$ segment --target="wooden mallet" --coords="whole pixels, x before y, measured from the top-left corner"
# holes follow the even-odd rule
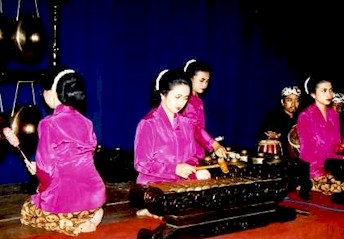
[[[5,127],[3,130],[3,133],[6,138],[10,144],[18,150],[21,154],[24,160],[24,161],[30,172],[31,173],[33,173],[29,170],[32,168],[32,164],[26,156],[20,147],[19,139],[18,138],[14,133],[9,127]]]
[[[220,168],[222,172],[226,174],[230,172],[229,171],[227,163],[225,159],[223,158],[218,158],[218,164],[214,164],[210,165],[200,166],[196,167],[196,170],[210,169],[215,168]]]

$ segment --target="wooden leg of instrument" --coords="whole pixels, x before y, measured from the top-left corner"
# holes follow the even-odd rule
[[[175,238],[175,235],[174,235],[177,231],[178,229],[171,227],[165,224],[163,224],[154,229],[155,230],[144,229],[146,228],[142,229],[139,230],[137,238],[140,239],[168,239]]]

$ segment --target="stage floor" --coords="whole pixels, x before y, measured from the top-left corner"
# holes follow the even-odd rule
[[[292,239],[299,238],[306,239],[310,238],[315,239],[325,238],[337,239],[344,238],[344,205],[336,204],[332,204],[328,196],[313,192],[311,201],[306,201],[300,200],[297,194],[293,191],[282,203],[282,205],[294,208],[300,210],[295,220],[282,223],[273,223],[263,227],[236,232],[228,234],[215,236],[210,238],[217,239],[243,239],[247,238],[276,239],[274,238]],[[104,207],[105,214],[102,223],[95,233],[81,234],[77,237],[83,239],[100,238],[105,239],[136,238],[139,229],[146,228],[153,229],[164,222],[159,220],[148,218],[137,218],[136,213],[136,209],[131,207],[128,200],[128,195],[130,183],[119,183],[115,184],[107,184],[108,201]],[[20,210],[23,203],[29,195],[20,192],[16,186],[10,186],[5,189],[0,184],[0,239],[15,239],[19,238],[34,239],[38,239],[47,238],[52,239],[73,238],[59,233],[49,232],[42,229],[21,225],[19,221]],[[180,235],[178,238],[200,238]]]
[[[23,238],[46,233],[46,231],[41,229],[20,225],[19,219],[21,207],[24,202],[29,196],[29,194],[21,193],[19,185],[7,185],[5,186],[1,186],[0,195],[0,239]],[[132,218],[136,218],[136,210],[129,206],[128,195],[130,183],[106,183],[107,193],[107,202],[104,208],[104,216],[102,224],[108,224],[121,221]]]

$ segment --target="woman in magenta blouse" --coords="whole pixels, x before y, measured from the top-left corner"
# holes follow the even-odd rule
[[[196,147],[198,157],[204,158],[205,154],[205,151],[211,152],[214,151],[218,157],[226,157],[226,149],[221,145],[206,131],[205,126],[205,120],[204,105],[202,100],[200,96],[207,88],[209,83],[211,70],[209,66],[206,62],[198,61],[192,59],[187,62],[183,69],[187,76],[191,80],[192,84],[192,91],[185,109],[183,109],[182,114],[192,120],[193,123],[203,131],[196,139],[197,144]]]
[[[191,85],[189,80],[185,77],[183,73],[175,70],[166,70],[160,73],[156,81],[155,90],[155,96],[158,102],[158,106],[148,113],[139,123],[137,127],[134,146],[135,159],[134,160],[134,166],[138,173],[137,183],[142,184],[146,184],[150,182],[175,181],[187,179],[191,177],[195,177],[196,169],[199,159],[196,153],[196,147],[195,134],[197,132],[194,125],[190,119],[179,114],[187,102],[191,91]]]
[[[297,122],[297,127],[300,143],[300,157],[301,159],[310,163],[310,175],[313,185],[313,190],[320,191],[330,195],[333,191],[333,187],[330,186],[335,179],[325,171],[324,166],[326,159],[331,158],[343,159],[343,155],[337,153],[340,145],[340,133],[339,114],[330,106],[333,95],[333,91],[331,82],[322,78],[308,78],[305,83],[305,90],[314,100],[314,102],[300,113]],[[341,187],[335,190],[341,190],[344,185],[341,185]]]
[[[38,176],[39,186],[36,194],[32,195],[30,199],[25,202],[21,211],[21,222],[26,225],[44,228],[50,231],[56,231],[71,235],[77,235],[81,232],[93,232],[101,221],[103,214],[102,206],[106,201],[105,186],[93,163],[93,154],[98,140],[93,130],[92,122],[81,114],[77,109],[84,102],[85,96],[84,87],[80,76],[73,71],[68,69],[58,73],[52,82],[46,81],[43,94],[45,101],[50,108],[54,109],[52,114],[41,120],[38,126],[39,139],[36,156],[36,162],[32,162],[28,168]]]

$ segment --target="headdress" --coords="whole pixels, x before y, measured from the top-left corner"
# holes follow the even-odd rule
[[[197,61],[194,59],[192,59],[188,61],[185,65],[183,71],[184,69],[184,73],[185,71],[186,73],[188,66],[192,63]]]
[[[301,95],[301,90],[296,86],[289,86],[291,87],[287,87],[283,88],[282,93],[281,91],[281,96],[283,97],[288,96],[292,94],[299,96]]]
[[[334,94],[332,101],[334,103],[344,103],[344,94],[342,93],[334,93],[333,96]]]
[[[51,90],[56,92],[57,85],[59,80],[65,75],[68,74],[75,73],[75,71],[71,69],[66,69],[58,73],[56,77],[54,79],[53,84],[51,88]]]
[[[162,71],[161,71],[156,79],[155,90],[157,90],[158,92],[159,88],[159,82],[163,75],[168,71],[170,70],[166,69]]]

